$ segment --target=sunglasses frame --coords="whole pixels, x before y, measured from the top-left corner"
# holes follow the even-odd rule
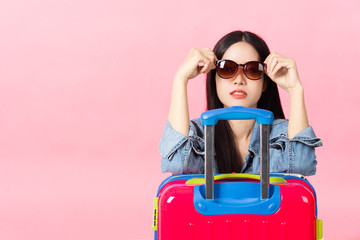
[[[247,62],[244,64],[238,64],[235,62],[231,60],[226,59],[222,59],[215,62],[216,68],[216,72],[221,78],[226,79],[230,79],[234,77],[238,71],[239,70],[239,66],[242,67],[244,75],[249,79],[252,80],[258,80],[262,78],[264,76],[266,65],[265,63],[257,61],[251,61]],[[225,62],[226,61],[232,62],[237,65],[236,71],[234,73],[231,77],[226,78],[221,76],[218,71],[218,67],[221,62]],[[245,68],[248,63],[257,63],[263,66],[264,71],[263,69],[261,76],[259,78],[253,79],[248,77],[245,71]]]

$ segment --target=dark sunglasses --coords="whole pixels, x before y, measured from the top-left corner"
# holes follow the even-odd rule
[[[257,80],[263,77],[265,69],[266,64],[261,62],[255,61],[251,61],[244,64],[238,64],[235,62],[231,60],[218,60],[216,63],[216,71],[218,75],[222,78],[227,79],[234,77],[238,70],[239,66],[243,68],[244,75],[248,78],[252,80]]]

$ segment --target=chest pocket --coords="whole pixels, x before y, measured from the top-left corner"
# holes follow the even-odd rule
[[[279,135],[281,136],[277,136],[275,137],[270,139],[269,144],[271,149],[274,149],[284,151],[286,147],[287,138],[286,137],[284,134]]]

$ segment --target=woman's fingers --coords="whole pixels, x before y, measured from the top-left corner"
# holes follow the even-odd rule
[[[207,73],[213,69],[215,68],[215,61],[210,58],[210,59],[207,60],[202,67],[200,72],[203,73]]]
[[[265,61],[265,62],[267,66],[267,74],[270,75],[277,64],[277,58],[278,54],[276,52],[272,52],[267,58]]]
[[[284,66],[282,64],[278,62],[271,71],[270,76],[273,76],[277,74],[277,72]]]
[[[200,73],[207,73],[213,69],[215,68],[215,63],[217,60],[216,56],[215,55],[211,50],[212,49],[207,48],[205,49],[203,49],[200,51],[203,56],[203,57],[202,61],[203,65],[200,71]]]
[[[188,55],[185,60],[181,65],[178,70],[177,74],[187,80],[193,78],[197,76],[201,73],[207,73],[211,70],[215,68],[215,62],[217,59],[214,53],[208,48],[204,48],[206,49],[191,49]]]
[[[267,65],[267,74],[270,76],[276,74],[280,69],[284,67],[288,69],[292,67],[294,67],[294,63],[293,59],[286,57],[283,56],[274,52],[270,54],[265,61],[265,62]]]
[[[297,70],[296,64],[293,59],[279,54],[275,52],[273,52],[265,59],[264,63],[266,63],[266,74],[275,82],[282,88],[288,91],[292,88],[298,86],[301,84]]]

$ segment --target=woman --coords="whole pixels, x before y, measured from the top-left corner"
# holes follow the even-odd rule
[[[270,135],[270,172],[294,172],[305,175],[313,175],[316,171],[315,147],[323,145],[321,140],[315,136],[313,129],[309,125],[305,106],[303,90],[294,60],[274,52],[270,52],[265,42],[256,34],[249,32],[235,31],[224,36],[215,46],[213,52],[209,49],[192,49],[174,76],[171,104],[168,119],[160,143],[159,149],[162,156],[161,166],[163,172],[171,172],[175,174],[186,173],[204,173],[204,149],[203,128],[200,119],[189,120],[187,96],[187,81],[202,73],[207,73],[207,110],[232,106],[240,106],[266,109],[272,111],[275,118]],[[219,121],[215,128],[215,147],[216,173],[236,172],[256,173],[260,171],[259,152],[259,125],[253,120],[231,120],[227,121]],[[277,84],[290,94],[290,109],[289,120],[285,120],[280,101]]]

